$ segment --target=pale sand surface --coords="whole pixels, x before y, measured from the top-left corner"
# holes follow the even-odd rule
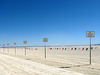
[[[26,60],[19,58],[14,57],[2,54],[0,54],[0,75],[83,75],[83,74],[70,71],[69,71],[62,69],[51,66],[46,65],[39,63],[34,62],[32,61]]]
[[[64,46],[64,47],[47,47],[47,58],[46,59],[44,58],[44,47],[31,47],[27,49],[27,55],[26,56],[24,55],[25,53],[24,52],[25,52],[25,49],[24,48],[17,48],[16,51],[17,54],[15,55],[15,48],[9,48],[9,53],[8,53],[8,49],[6,48],[6,49],[4,49],[4,53],[3,53],[3,49],[2,48],[0,50],[1,53],[3,53],[4,55],[9,55],[10,56],[21,58],[21,60],[25,59],[25,60],[27,60],[27,61],[32,61],[37,63],[40,63],[38,64],[39,65],[39,64],[45,64],[47,66],[47,65],[51,67],[51,66],[58,69],[59,68],[59,69],[63,69],[65,71],[66,70],[66,71],[77,72],[77,73],[86,74],[86,75],[100,75],[100,46],[92,46],[93,47],[93,50],[92,50],[92,65],[89,65],[89,50],[86,51],[86,48],[89,48],[89,46]],[[71,50],[71,48],[78,48],[77,50]],[[64,74],[60,74],[60,71],[59,74],[54,74],[54,75],[59,75],[60,74],[60,75],[64,75]],[[62,48],[67,48],[67,50],[62,50]],[[3,70],[3,66],[0,67],[1,70]],[[82,48],[85,48],[85,50],[82,50]],[[49,48],[54,48],[51,50]],[[53,73],[50,74],[49,75],[53,75]],[[59,48],[58,50],[56,49],[55,48]],[[34,49],[37,48],[37,50]],[[5,73],[8,73],[8,72],[5,72]],[[1,73],[0,75],[2,75]],[[32,75],[34,75],[33,73]],[[47,73],[46,75],[48,75]],[[70,73],[69,75],[71,75]],[[10,61],[13,62],[13,61]],[[3,73],[3,72],[0,72]],[[4,74],[7,75],[7,74]],[[41,75],[41,74],[38,74]],[[79,48],[81,48],[79,49]],[[45,74],[45,72],[44,73]],[[60,48],[61,48],[61,49]],[[1,58],[0,59],[1,59]],[[0,60],[1,61],[1,60]],[[11,74],[10,74],[11,75]],[[27,74],[26,74],[27,75]],[[66,75],[66,74],[65,74]],[[67,74],[68,75],[68,74]],[[74,75],[75,75],[75,74]]]

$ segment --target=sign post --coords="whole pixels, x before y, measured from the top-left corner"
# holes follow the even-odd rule
[[[15,47],[15,55],[16,53],[16,43],[14,43]]]
[[[90,37],[90,58],[89,63],[91,66],[91,37],[95,37],[95,32],[93,31],[87,31],[86,33],[86,37]]]
[[[28,44],[27,43],[27,41],[23,41],[24,44]],[[26,45],[25,46],[25,56],[26,54]]]
[[[5,44],[3,44],[3,51],[4,53],[4,48]]]
[[[8,54],[9,52],[9,43],[7,44],[8,48]]]
[[[43,42],[45,42],[45,47],[44,51],[45,57],[46,59],[46,42],[48,42],[48,38],[43,38]]]

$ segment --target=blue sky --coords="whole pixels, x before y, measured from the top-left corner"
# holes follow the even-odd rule
[[[95,31],[95,38],[92,38],[92,44],[96,44],[100,43],[100,21],[100,0],[0,0],[0,43],[1,45],[9,43],[12,47],[14,42],[16,42],[18,47],[23,45],[23,41],[26,40],[28,41],[27,45],[32,46],[41,46],[45,44],[42,42],[42,38],[48,38],[48,42],[47,45],[88,45],[89,43],[89,38],[86,38],[86,31]]]

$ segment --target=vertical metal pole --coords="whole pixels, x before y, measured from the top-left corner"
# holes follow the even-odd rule
[[[25,56],[26,54],[26,45],[25,47]]]
[[[90,66],[91,64],[91,36],[90,38]]]
[[[45,43],[45,59],[46,57],[46,41]]]
[[[15,47],[15,55],[16,53],[16,45]]]
[[[9,46],[8,48],[8,54],[9,52]]]
[[[3,48],[3,53],[4,51],[4,46]]]

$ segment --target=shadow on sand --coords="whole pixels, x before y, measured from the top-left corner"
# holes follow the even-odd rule
[[[82,65],[76,65],[64,67],[58,67],[61,68],[68,68],[79,67],[90,66],[90,64],[84,64]]]

